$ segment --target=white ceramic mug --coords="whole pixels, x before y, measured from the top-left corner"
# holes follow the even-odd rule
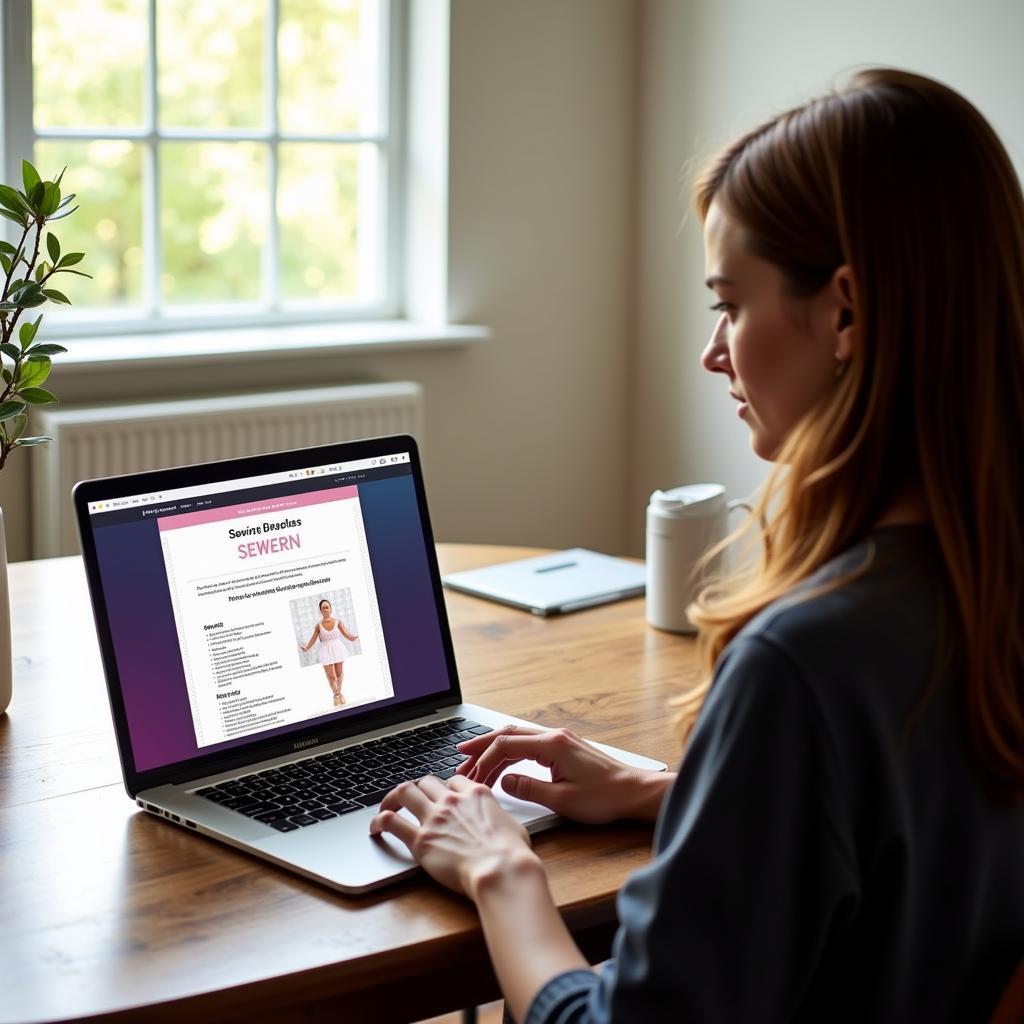
[[[708,575],[718,568],[712,563],[699,576],[694,570],[701,557],[727,534],[729,512],[736,508],[750,508],[743,501],[726,501],[724,486],[712,483],[687,485],[653,493],[647,510],[646,555],[646,616],[649,623],[659,629],[682,633],[696,632],[686,613]]]

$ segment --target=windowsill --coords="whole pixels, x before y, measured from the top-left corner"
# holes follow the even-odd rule
[[[427,324],[403,320],[324,323],[128,335],[106,338],[45,339],[63,343],[70,351],[55,358],[55,366],[62,374],[169,366],[194,366],[257,359],[293,359],[304,354],[359,355],[460,347],[487,341],[491,335],[489,328],[477,325]]]

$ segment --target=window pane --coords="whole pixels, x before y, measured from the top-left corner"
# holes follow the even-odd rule
[[[279,65],[279,97],[278,108],[281,130],[290,133],[320,134],[375,131],[378,127],[379,5],[375,0],[281,0],[278,43]]]
[[[34,122],[36,127],[141,127],[143,123],[143,79],[148,45],[147,6],[145,0],[33,0],[32,52],[34,91]]]
[[[378,179],[378,153],[375,145],[306,144],[281,144],[277,206],[280,229],[281,290],[284,298],[317,298],[374,299],[377,287]]]
[[[259,127],[265,124],[264,64],[265,0],[159,0],[157,22],[159,117],[161,126],[195,127],[209,129],[224,128]]]
[[[43,179],[52,179],[66,166],[62,187],[63,194],[75,193],[80,207],[75,213],[54,223],[50,229],[60,242],[62,250],[85,252],[86,258],[77,269],[93,275],[93,280],[66,274],[55,275],[54,286],[67,295],[76,306],[104,306],[138,304],[142,299],[142,148],[133,142],[109,141],[67,142],[37,141],[35,148],[36,165]]]
[[[267,200],[266,146],[250,142],[208,143],[174,143],[160,145],[161,230],[162,244],[162,295],[170,303],[250,301],[261,297],[261,254],[265,239]]]

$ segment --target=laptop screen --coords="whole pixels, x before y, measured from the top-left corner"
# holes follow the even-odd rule
[[[381,456],[294,468],[219,482],[87,501],[87,512],[135,769],[142,773],[260,741],[305,731],[433,695],[452,691],[409,451],[398,448]],[[324,450],[310,452],[310,461],[325,458]]]

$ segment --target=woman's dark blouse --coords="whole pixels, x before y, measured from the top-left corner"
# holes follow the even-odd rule
[[[983,1022],[1024,949],[1024,808],[1006,809],[989,800],[970,761],[963,733],[959,676],[936,659],[943,633],[938,553],[928,526],[883,528],[823,569],[807,586],[845,575],[873,557],[867,574],[824,595],[778,601],[749,623],[721,657],[710,692],[656,829],[653,862],[630,878],[618,899],[620,926],[610,963],[601,972],[573,971],[553,979],[532,1002],[526,1024],[774,1022]],[[938,690],[908,728],[908,718],[932,681]]]

